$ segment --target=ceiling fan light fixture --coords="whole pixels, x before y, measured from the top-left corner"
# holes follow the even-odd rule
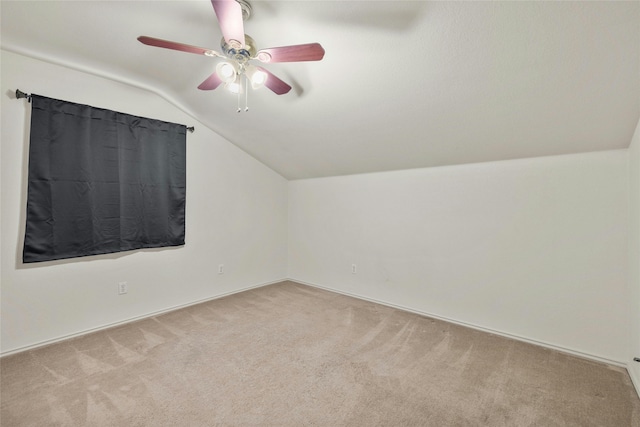
[[[266,83],[268,76],[265,72],[254,66],[250,65],[246,69],[245,73],[253,89],[257,89],[261,87]]]
[[[216,73],[221,80],[226,83],[231,83],[235,81],[238,74],[237,68],[230,62],[220,62],[216,67]]]
[[[258,71],[253,74],[251,82],[256,85],[263,85],[266,81],[267,77],[266,73],[265,73],[261,71]]]
[[[241,90],[241,87],[239,83],[233,82],[232,83],[228,83],[224,86],[232,93],[235,94],[239,94]]]
[[[240,94],[242,91],[241,76],[237,75],[235,79],[226,83],[225,88],[229,91],[234,94]]]

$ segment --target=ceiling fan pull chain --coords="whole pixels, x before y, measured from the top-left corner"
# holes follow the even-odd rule
[[[248,107],[248,78],[245,74],[244,84],[245,94],[245,112],[248,112],[249,108]]]
[[[237,113],[240,113],[242,111],[240,105],[240,90],[238,90],[237,97]]]

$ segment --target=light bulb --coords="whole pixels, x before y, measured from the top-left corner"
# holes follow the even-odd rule
[[[227,89],[231,92],[235,94],[238,94],[240,91],[240,84],[235,82],[234,82],[227,84]]]
[[[229,83],[234,81],[236,77],[237,72],[236,67],[232,64],[228,62],[220,62],[216,67],[216,72],[222,81]]]
[[[267,74],[262,71],[259,71],[259,70],[252,74],[251,80],[253,85],[262,85],[266,82],[267,76]]]
[[[252,65],[248,65],[245,70],[245,73],[253,89],[257,89],[264,85],[267,81],[269,76],[267,72],[257,67]]]
[[[224,63],[220,68],[220,73],[223,78],[227,78],[232,77],[235,71],[231,65],[227,63]]]

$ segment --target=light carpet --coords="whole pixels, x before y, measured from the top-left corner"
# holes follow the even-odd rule
[[[616,426],[640,426],[640,402],[625,370],[517,341],[295,283],[282,282],[0,359],[1,426],[16,426]]]

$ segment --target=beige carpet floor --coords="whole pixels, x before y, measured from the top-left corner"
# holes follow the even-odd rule
[[[640,402],[625,370],[505,338],[294,283],[283,282],[0,359],[1,426],[420,426],[640,426]]]

